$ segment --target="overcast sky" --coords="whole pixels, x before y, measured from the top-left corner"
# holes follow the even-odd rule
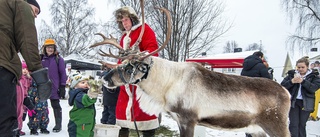
[[[224,0],[226,4],[226,7],[224,15],[229,21],[233,22],[233,26],[229,32],[224,36],[220,40],[217,46],[212,53],[217,54],[222,53],[222,49],[226,42],[232,40],[236,41],[240,47],[244,48],[248,46],[249,44],[256,43],[260,44],[260,40],[266,51],[265,55],[269,58],[268,59],[269,65],[275,69],[275,76],[278,80],[282,80],[281,75],[285,59],[287,53],[286,46],[285,42],[290,33],[294,33],[294,28],[290,25],[286,14],[280,4],[280,0]],[[106,21],[111,18],[113,11],[118,7],[108,4],[108,0],[89,0],[89,2],[92,6],[96,8],[96,21]],[[41,13],[36,20],[36,24],[39,25],[42,19],[47,20],[51,19],[50,18],[49,6],[53,0],[38,0],[41,7]],[[293,58],[292,62],[294,62],[299,55],[294,56],[298,56]]]

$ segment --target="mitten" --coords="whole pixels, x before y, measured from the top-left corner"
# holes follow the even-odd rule
[[[23,105],[25,105],[29,110],[33,110],[35,106],[34,105],[30,98],[28,96],[24,98]]]
[[[97,98],[98,95],[101,91],[102,86],[102,82],[100,81],[93,80],[89,80],[89,82],[88,82],[90,86],[90,88],[88,92],[88,96],[91,98]]]
[[[51,95],[51,91],[52,83],[48,77],[48,68],[44,68],[40,69],[31,73],[32,78],[33,78],[37,85],[37,88],[40,102],[44,102],[48,99],[49,99]]]
[[[28,110],[28,116],[31,117],[35,115],[36,114],[35,110]]]
[[[60,85],[59,90],[59,97],[63,99],[65,98],[65,92],[66,94],[65,86],[64,85]]]

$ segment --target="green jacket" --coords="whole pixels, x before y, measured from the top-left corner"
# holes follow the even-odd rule
[[[95,103],[97,100],[96,98],[92,99],[87,95],[87,93],[88,89],[84,89],[80,88],[78,89],[74,89],[70,90],[68,102],[70,106],[73,106],[69,113],[70,121],[69,119],[68,127],[69,137],[93,137],[93,131],[95,124],[95,118],[96,112],[95,107]]]
[[[31,11],[31,6],[23,0],[0,0],[0,66],[5,68],[14,74],[18,78],[21,76],[22,70],[21,62],[18,53],[19,51],[26,62],[29,70],[34,71],[42,68],[38,47],[37,36],[34,20],[35,19]]]

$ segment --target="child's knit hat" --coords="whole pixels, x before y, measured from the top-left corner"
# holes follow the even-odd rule
[[[23,69],[27,68],[27,65],[25,61],[22,61],[22,69]]]
[[[80,74],[76,73],[75,74],[71,74],[70,79],[70,88],[74,88],[78,83],[84,80],[88,80],[88,78]]]

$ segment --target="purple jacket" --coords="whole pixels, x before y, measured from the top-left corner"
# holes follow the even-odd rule
[[[42,62],[42,66],[48,68],[49,77],[52,82],[52,88],[51,95],[50,99],[60,99],[58,92],[59,86],[61,85],[65,86],[67,78],[66,73],[64,60],[60,55],[59,57],[58,64],[56,60],[56,55],[53,54],[49,56],[43,55]]]

